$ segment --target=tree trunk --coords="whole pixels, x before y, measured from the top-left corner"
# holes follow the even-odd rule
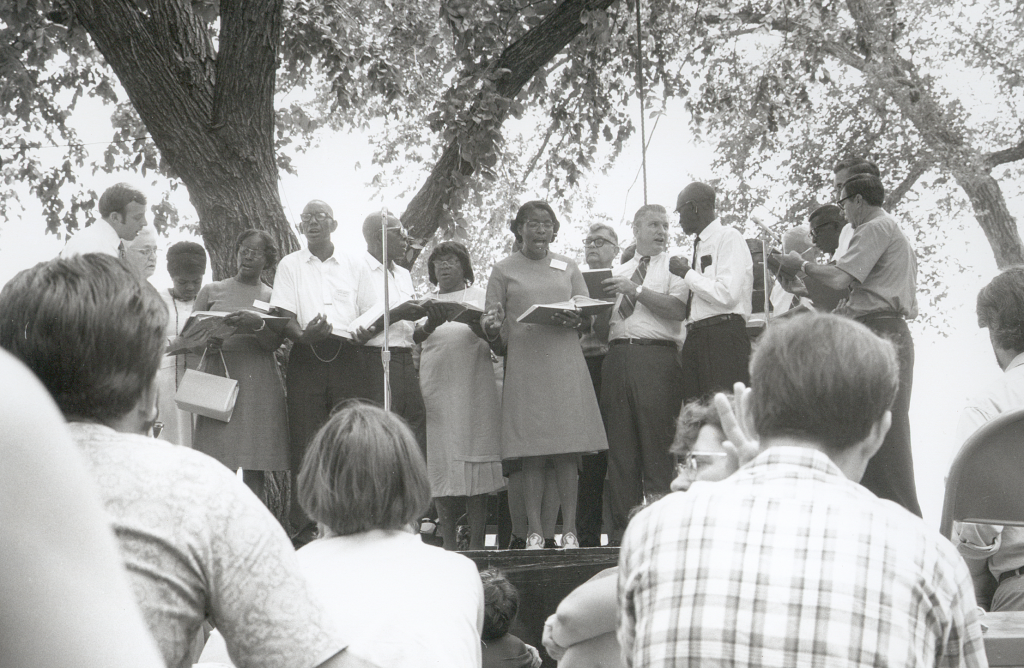
[[[1024,262],[1024,247],[1014,217],[1010,214],[999,184],[991,174],[991,160],[972,146],[962,130],[966,125],[953,107],[943,108],[928,82],[920,76],[914,63],[899,54],[895,41],[902,27],[897,15],[895,4],[873,0],[848,0],[847,4],[856,25],[858,44],[865,57],[842,45],[827,45],[828,50],[842,61],[862,71],[870,82],[882,88],[896,103],[905,117],[912,123],[938,166],[953,176],[969,198],[976,218],[991,246],[999,267]]]
[[[582,12],[607,9],[615,0],[563,0],[543,21],[507,47],[493,64],[491,72],[508,71],[495,76],[495,91],[481,94],[496,94],[509,100],[517,96],[525,84],[571,42],[586,26],[580,21]],[[444,150],[440,158],[402,216],[402,220],[413,238],[428,239],[433,237],[457,190],[474,171],[473,165],[462,156],[460,143],[452,142]],[[491,147],[485,139],[490,131],[500,126],[507,116],[506,112],[486,126],[475,122],[471,135],[476,141],[465,142]],[[410,265],[415,261],[418,251],[414,251],[407,259]]]
[[[170,169],[184,182],[198,214],[200,228],[217,281],[237,273],[233,244],[239,233],[248,228],[264,229],[275,239],[282,254],[297,248],[297,242],[285,217],[277,188],[277,168],[274,151],[274,94],[283,0],[221,0],[219,49],[216,53],[202,18],[194,13],[188,0],[168,0],[150,3],[148,13],[129,0],[68,0],[77,21],[83,25],[117,76]]]

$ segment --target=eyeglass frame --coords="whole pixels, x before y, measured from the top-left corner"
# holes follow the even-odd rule
[[[696,459],[698,457],[709,457],[715,459],[719,459],[730,456],[728,452],[709,452],[697,451],[699,452],[688,451],[682,457],[682,461],[677,460],[675,467],[677,476],[686,473],[693,475],[700,471],[700,467]]]
[[[841,198],[837,200],[836,205],[842,208],[843,203],[848,200],[860,194],[861,193],[851,193],[846,196]]]
[[[147,257],[157,257],[159,250],[156,246],[151,248],[128,248],[127,251],[134,252]]]
[[[541,229],[555,229],[556,223],[552,221],[527,220],[522,223],[522,226],[535,231]]]
[[[266,249],[257,249],[241,246],[238,250],[238,255],[244,258],[258,259],[259,257],[266,258]]]
[[[593,239],[583,239],[583,246],[586,248],[594,247],[600,249],[606,244],[609,244],[617,249],[619,247],[617,243],[602,237],[597,237]]]
[[[826,226],[833,225],[838,225],[837,221],[830,220],[814,226],[812,226],[809,233],[811,238],[812,242],[816,241],[818,237],[818,230]]]
[[[321,211],[310,213],[300,213],[300,222],[308,222],[315,219],[319,222],[324,222],[329,220],[333,220],[333,216],[330,213]]]
[[[451,260],[434,260],[432,263],[435,269],[439,269],[450,268],[452,269],[461,267],[462,263],[458,258]]]

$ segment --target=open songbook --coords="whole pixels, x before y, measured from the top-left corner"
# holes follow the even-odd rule
[[[168,345],[166,354],[170,355],[205,348],[211,338],[226,339],[237,331],[236,326],[225,323],[225,318],[232,312],[208,311],[196,311],[191,313],[185,323],[179,336],[172,340]],[[261,317],[270,329],[281,335],[290,318],[269,315],[257,309],[239,309],[253,312]]]
[[[527,309],[517,320],[517,322],[548,325],[555,324],[551,318],[557,313],[565,311],[575,311],[584,316],[596,315],[606,311],[610,311],[613,306],[611,302],[578,295],[567,301],[547,304],[536,304]]]
[[[418,320],[427,316],[427,308],[432,305],[438,305],[445,311],[447,320],[467,324],[478,322],[483,313],[479,308],[472,304],[464,302],[444,301],[431,298],[409,300],[391,308],[389,312],[389,322],[396,322],[402,320]],[[383,328],[383,315],[384,311],[383,302],[380,302],[351,322],[348,329],[353,332],[360,327],[366,327],[373,331],[377,331]]]

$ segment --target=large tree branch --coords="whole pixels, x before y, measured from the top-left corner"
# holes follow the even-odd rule
[[[931,166],[930,160],[922,159],[915,163],[901,182],[892,190],[887,195],[884,204],[884,208],[888,211],[892,211],[920,178]]]
[[[1000,165],[1018,161],[1024,158],[1024,139],[1020,143],[1015,146],[988,154],[983,159],[990,169],[994,168]]]
[[[577,36],[582,32],[585,26],[580,20],[583,11],[606,10],[615,0],[564,0],[540,22],[503,50],[502,54],[491,64],[490,71],[494,77],[494,89],[491,93],[510,100],[516,97],[525,85]],[[448,144],[424,184],[413,198],[402,217],[412,236],[427,240],[434,235],[457,190],[474,171],[474,166],[463,157],[463,147],[457,138]],[[487,125],[474,123],[462,140],[487,142],[488,133],[501,124],[508,112],[507,108]],[[418,249],[407,258],[408,264],[414,263]]]

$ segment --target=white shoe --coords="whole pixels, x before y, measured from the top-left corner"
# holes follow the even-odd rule
[[[543,549],[544,545],[544,539],[540,534],[534,533],[530,533],[527,539],[525,549],[528,550],[532,550]]]
[[[571,532],[563,534],[561,541],[561,549],[579,549],[580,547],[578,540],[575,534]]]

